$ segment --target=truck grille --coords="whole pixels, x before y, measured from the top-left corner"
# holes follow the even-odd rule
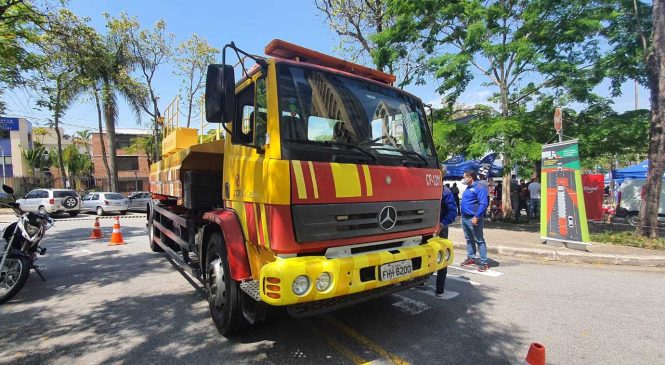
[[[439,200],[428,200],[424,201],[409,201],[366,203],[298,205],[292,207],[296,239],[299,242],[306,242],[330,240],[416,230],[435,226],[439,215],[440,204]]]

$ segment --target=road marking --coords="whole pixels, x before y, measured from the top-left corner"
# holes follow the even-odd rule
[[[394,354],[388,352],[379,345],[350,327],[336,320],[329,315],[322,316],[322,318],[343,333],[381,356],[385,359],[389,360],[396,365],[409,365],[408,362]]]
[[[392,304],[392,305],[398,308],[402,311],[408,314],[413,316],[421,313],[430,309],[432,309],[427,305],[419,301],[397,294],[392,294],[397,297],[401,300]]]
[[[93,254],[94,253],[90,250],[86,249],[82,249],[78,251],[89,254]]]
[[[480,286],[481,284],[477,282],[471,280],[464,276],[459,276],[447,274],[446,278],[449,279],[451,279],[457,281],[468,283],[475,286]],[[437,275],[437,272],[436,272],[432,275]]]
[[[448,279],[461,282],[470,284],[474,286],[481,286],[481,283],[476,282],[471,280],[466,277],[463,276],[447,275],[447,279]]]
[[[449,266],[449,267],[454,269],[471,273],[484,276],[493,277],[498,277],[504,274],[502,273],[491,269],[484,272],[480,272],[476,270],[462,267],[456,264]]]
[[[312,323],[311,329],[323,338],[325,342],[343,356],[352,361],[355,365],[366,364],[367,360],[355,354],[353,351],[346,347],[340,342],[334,338],[325,331],[321,330],[316,324]]]

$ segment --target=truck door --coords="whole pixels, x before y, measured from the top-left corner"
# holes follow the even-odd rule
[[[258,75],[244,81],[236,89],[235,121],[233,125],[233,138],[227,138],[227,146],[224,161],[223,191],[226,204],[237,212],[242,224],[245,235],[249,241],[255,244],[269,246],[268,231],[265,227],[266,222],[264,205],[266,202],[264,173],[265,175],[266,150],[269,137],[267,131],[268,110],[267,99],[267,84],[265,75]]]

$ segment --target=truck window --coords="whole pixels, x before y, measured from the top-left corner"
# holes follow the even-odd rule
[[[254,86],[248,86],[236,95],[236,119],[241,121],[241,130],[237,131],[233,130],[237,143],[250,144],[253,142],[253,134],[254,130],[253,126],[254,120]]]
[[[266,82],[265,77],[262,77],[257,80],[255,93],[256,97],[254,115],[254,120],[256,132],[256,136],[255,141],[258,146],[262,146],[266,144],[267,122],[267,101]]]

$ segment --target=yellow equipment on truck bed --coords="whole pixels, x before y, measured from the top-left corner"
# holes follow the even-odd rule
[[[152,165],[150,187],[155,202],[149,207],[148,222],[151,249],[165,252],[206,286],[211,316],[221,334],[229,334],[263,318],[269,306],[284,306],[294,317],[320,313],[414,286],[426,280],[433,272],[450,264],[453,258],[451,241],[432,236],[438,221],[442,188],[441,176],[421,100],[392,86],[393,76],[276,39],[266,46],[267,59],[246,53],[232,43],[224,47],[222,64],[208,66],[205,100],[206,120],[225,130],[206,134],[202,123],[201,130],[181,128],[167,119],[162,160]],[[238,56],[243,77],[236,84],[234,67],[226,64],[226,50]],[[245,65],[252,60],[256,65],[248,70]]]

